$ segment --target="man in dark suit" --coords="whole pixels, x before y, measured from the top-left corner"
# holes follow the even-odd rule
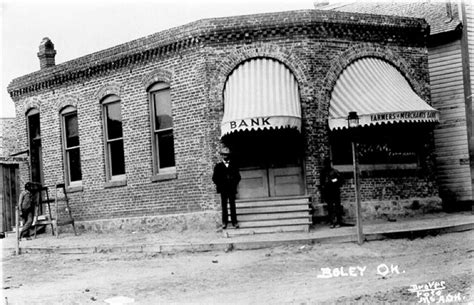
[[[230,209],[231,221],[234,228],[239,228],[236,214],[235,201],[238,184],[241,178],[238,168],[231,160],[230,155],[230,151],[228,148],[224,148],[221,152],[223,160],[215,165],[212,179],[216,186],[217,192],[221,194],[222,216],[222,228],[226,230],[228,221],[228,204],[229,202]]]
[[[330,228],[339,228],[342,224],[342,214],[341,197],[341,193],[340,189],[343,183],[343,178],[339,171],[332,167],[330,162],[326,160],[326,164],[322,176],[322,180],[324,184],[323,197],[326,202],[328,206],[328,213],[330,224]]]

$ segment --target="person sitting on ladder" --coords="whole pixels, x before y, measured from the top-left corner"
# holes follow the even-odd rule
[[[20,233],[20,238],[25,238],[30,239],[30,229],[33,223],[34,209],[35,205],[34,204],[33,187],[32,183],[28,182],[24,185],[24,189],[21,193],[19,199],[20,216],[22,220],[23,224],[22,229]]]

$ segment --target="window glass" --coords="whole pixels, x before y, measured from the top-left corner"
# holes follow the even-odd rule
[[[68,161],[69,165],[70,179],[73,183],[73,181],[78,181],[82,180],[82,176],[80,158],[80,150],[79,148],[75,148],[68,151]]]
[[[36,109],[31,109],[27,115],[27,121],[29,141],[29,149],[30,167],[31,180],[34,182],[42,183],[42,153],[40,125],[40,112]]]
[[[166,89],[154,92],[153,91],[153,95],[155,110],[155,129],[157,130],[169,128],[173,127],[171,112],[171,108],[170,91],[169,89]]]
[[[76,113],[71,115],[66,115],[65,117],[66,139],[67,147],[70,147],[79,146],[78,120],[77,117]]]
[[[107,174],[108,179],[114,179],[114,176],[120,176],[125,174],[125,168],[124,147],[122,125],[121,103],[117,96],[109,96],[103,101],[105,126],[106,154]],[[115,177],[115,179],[120,178],[122,177]]]
[[[40,131],[40,117],[39,113],[35,113],[37,114],[32,114],[28,116],[29,131],[30,137],[31,140],[35,140],[40,139],[41,136]]]
[[[106,104],[106,115],[107,123],[108,139],[112,139],[121,138],[122,136],[122,120],[120,102],[116,102],[114,103]]]
[[[360,164],[399,164],[418,163],[421,147],[428,131],[420,124],[416,126],[406,123],[389,126],[375,126],[365,127],[361,130],[357,141],[358,145],[358,156]],[[337,165],[348,164],[352,164],[352,153],[351,138],[347,129],[331,131],[331,150],[333,163]]]
[[[166,130],[166,131],[158,133],[158,142],[160,147],[159,154],[160,167],[162,168],[175,166],[174,153],[174,143],[173,134],[172,130]]]
[[[63,125],[63,147],[65,155],[65,167],[67,179],[69,185],[74,182],[78,182],[82,180],[81,164],[80,159],[80,143],[79,138],[78,117],[75,108],[72,107],[68,107],[62,111]]]
[[[153,141],[154,148],[153,152],[154,166],[154,172],[159,173],[162,169],[175,167],[175,159],[174,142],[173,125],[170,89],[168,85],[164,83],[157,83],[150,90],[150,97],[152,113],[152,126],[154,134]]]
[[[120,175],[125,174],[125,165],[124,152],[123,141],[119,140],[120,141],[114,141],[109,143],[109,149],[111,157],[111,172],[112,176]]]

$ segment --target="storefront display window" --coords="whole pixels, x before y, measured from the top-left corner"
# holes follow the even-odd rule
[[[358,155],[360,164],[412,164],[417,165],[423,148],[423,144],[428,134],[428,130],[421,124],[411,124],[404,123],[382,126],[374,126],[362,128],[358,134],[357,140],[358,144]],[[333,164],[338,165],[343,165],[352,164],[351,143],[351,136],[348,130],[338,130],[331,133],[331,149]]]

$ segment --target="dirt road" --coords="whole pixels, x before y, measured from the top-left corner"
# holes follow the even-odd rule
[[[365,243],[362,247],[355,244],[318,244],[302,246],[292,246],[261,250],[199,253],[194,254],[182,253],[173,255],[119,254],[69,255],[33,255],[11,256],[3,258],[3,293],[9,304],[108,304],[104,301],[117,295],[133,299],[135,304],[308,304],[357,302],[364,303],[394,302],[429,303],[443,302],[474,303],[473,268],[474,231],[469,231],[413,240],[400,239]]]

